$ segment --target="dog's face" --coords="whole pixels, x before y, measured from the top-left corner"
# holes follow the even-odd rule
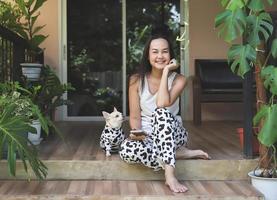
[[[107,125],[111,127],[112,128],[120,128],[122,124],[123,120],[123,116],[122,113],[120,113],[115,107],[114,110],[111,114],[110,112],[110,114],[104,111],[102,113],[105,119]]]

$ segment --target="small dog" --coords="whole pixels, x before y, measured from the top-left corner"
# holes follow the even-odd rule
[[[102,132],[100,139],[100,147],[106,152],[106,156],[111,156],[111,152],[118,152],[121,144],[125,138],[125,135],[122,129],[123,116],[115,107],[112,113],[110,113],[110,114],[104,111],[102,113],[105,119],[106,123],[104,130]]]

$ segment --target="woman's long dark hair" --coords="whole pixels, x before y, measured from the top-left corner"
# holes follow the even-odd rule
[[[172,59],[175,57],[172,44],[170,41],[170,39],[168,31],[163,28],[160,28],[153,30],[151,35],[150,37],[147,41],[145,45],[143,53],[140,64],[136,70],[134,74],[136,76],[135,81],[131,83],[129,82],[131,84],[135,83],[136,81],[141,80],[141,87],[143,90],[144,84],[144,79],[145,75],[151,72],[152,67],[149,61],[149,51],[151,42],[156,39],[165,39],[168,43],[169,49],[170,59]]]

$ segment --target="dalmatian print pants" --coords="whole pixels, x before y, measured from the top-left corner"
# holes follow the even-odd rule
[[[152,124],[152,133],[145,140],[141,141],[130,140],[129,138],[125,139],[121,145],[120,149],[119,154],[122,160],[128,163],[141,163],[146,166],[152,168],[156,170],[164,169],[164,165],[167,164],[175,167],[175,161],[176,149],[187,143],[188,133],[184,127],[183,127],[181,122],[176,119],[166,108],[157,108],[153,114],[151,122]]]

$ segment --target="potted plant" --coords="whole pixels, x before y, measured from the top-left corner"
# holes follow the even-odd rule
[[[56,108],[63,105],[67,105],[71,104],[71,101],[64,99],[64,93],[69,91],[74,90],[70,83],[66,84],[62,84],[54,71],[50,66],[46,65],[47,66],[43,66],[41,76],[39,81],[34,82],[27,80],[22,80],[21,85],[27,91],[22,94],[30,98],[35,105],[37,105],[46,121],[48,128],[53,130],[56,133],[62,137],[62,135],[58,128],[57,128],[53,122],[54,114]],[[40,129],[39,125],[37,129]],[[34,135],[29,134],[33,137]],[[46,137],[48,134],[46,132]]]
[[[39,10],[47,0],[13,0],[13,5],[8,4],[10,9],[5,9],[10,11],[5,12],[7,17],[5,18],[10,18],[13,20],[6,21],[10,23],[3,24],[8,28],[18,34],[27,41],[29,47],[27,53],[27,63],[21,63],[22,71],[23,75],[27,77],[28,80],[36,81],[39,79],[42,66],[42,64],[38,63],[39,55],[43,50],[39,48],[40,44],[49,36],[38,33],[46,26],[44,25],[40,26],[36,26],[37,20],[40,14]],[[3,6],[4,8],[4,3]]]
[[[272,199],[277,197],[276,188],[277,188],[276,157],[277,127],[277,106],[276,102],[277,88],[277,69],[274,65],[269,65],[268,61],[271,56],[275,59],[277,58],[277,39],[274,39],[270,46],[266,46],[266,42],[272,37],[273,29],[272,20],[270,15],[265,9],[265,2],[272,6],[274,0],[269,0],[265,1],[261,0],[221,0],[221,5],[226,9],[215,17],[215,25],[219,30],[219,36],[224,38],[225,41],[231,44],[228,53],[228,58],[230,65],[232,71],[242,77],[254,67],[255,72],[257,104],[257,112],[253,120],[254,124],[259,130],[258,137],[260,144],[260,158],[258,164],[257,169],[249,173],[252,179],[252,183],[256,188],[255,181],[263,179],[274,183],[273,190],[268,193],[265,189],[271,188],[262,183],[265,187],[261,189],[257,188],[259,190],[265,195],[266,199]],[[235,44],[238,38],[243,40],[243,44]],[[270,97],[267,99],[265,87],[268,91]],[[269,52],[266,56],[267,48]]]
[[[37,150],[35,146],[28,140],[27,135],[28,132],[34,133],[37,131],[31,126],[31,122],[34,117],[40,119],[38,120],[42,123],[42,127],[47,131],[47,127],[44,119],[40,111],[37,106],[33,104],[31,100],[25,96],[21,95],[20,91],[25,89],[20,87],[18,83],[5,82],[0,84],[0,160],[3,155],[3,150],[7,152],[7,162],[10,175],[16,176],[16,159],[18,156],[22,160],[26,174],[30,165],[37,178],[42,179],[46,177],[47,173],[47,167],[39,160]],[[26,165],[28,161],[29,165]]]

